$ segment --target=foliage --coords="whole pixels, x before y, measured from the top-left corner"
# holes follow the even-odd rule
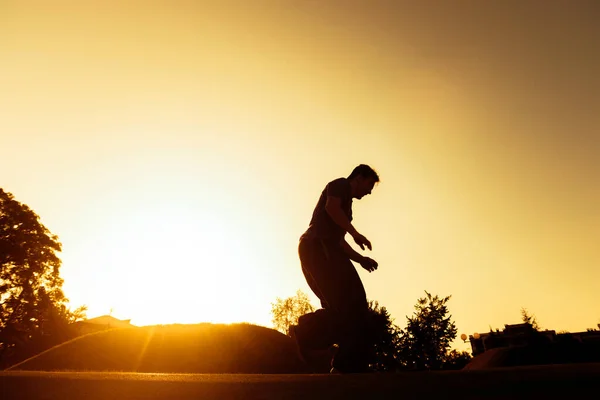
[[[455,350],[450,351],[450,344],[456,337],[457,329],[448,312],[447,303],[452,296],[443,297],[433,296],[425,290],[426,297],[419,298],[415,306],[415,312],[412,317],[407,317],[407,325],[405,329],[401,329],[396,325],[385,307],[379,305],[378,301],[369,301],[369,336],[373,349],[369,363],[370,369],[374,371],[393,371],[404,368],[415,369],[459,369],[465,366],[471,359],[471,355],[465,351],[459,352]],[[289,327],[298,323],[298,317],[315,310],[309,302],[308,296],[299,290],[296,295],[285,299],[277,298],[272,305],[273,324],[275,328],[285,334],[289,334]]]
[[[444,357],[442,365],[442,369],[453,370],[457,370],[461,369],[465,366],[471,361],[472,357],[467,351],[458,351],[454,349],[446,353]]]
[[[398,362],[399,328],[393,322],[393,320],[385,307],[379,305],[378,301],[369,301],[370,322],[371,332],[371,337],[374,350],[370,362],[369,368],[374,371],[395,371],[399,366]]]
[[[369,301],[369,338],[374,350],[371,352],[370,369],[377,371],[385,371],[396,370],[398,363],[397,358],[399,337],[398,336],[399,328],[394,325],[389,313],[385,307],[379,305],[378,301]],[[273,327],[283,333],[289,335],[289,326],[298,324],[298,318],[315,310],[311,304],[306,294],[298,290],[294,296],[285,299],[277,298],[272,305]]]
[[[527,310],[526,308],[521,308],[521,311],[522,321],[531,325],[534,330],[539,331],[542,329],[539,325],[536,319],[535,315],[530,314]]]
[[[66,330],[68,323],[84,317],[85,307],[72,312],[66,306],[68,302],[62,291],[63,281],[59,274],[61,262],[57,255],[62,249],[57,236],[53,235],[39,220],[39,216],[26,205],[17,202],[11,194],[0,189],[0,359],[17,350],[26,348],[33,349],[30,342],[41,341],[57,343],[67,337]]]
[[[403,366],[410,369],[442,369],[451,342],[456,338],[457,329],[448,312],[447,303],[452,296],[443,297],[433,296],[425,290],[426,297],[419,298],[415,306],[415,311],[412,317],[407,317],[407,326],[400,334],[399,357]]]
[[[315,311],[307,295],[299,289],[294,297],[292,296],[285,299],[277,298],[271,305],[272,322],[275,329],[289,336],[289,327],[298,323],[298,318],[303,315]]]

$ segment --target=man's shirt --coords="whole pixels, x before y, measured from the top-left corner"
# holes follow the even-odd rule
[[[328,183],[322,193],[313,212],[309,227],[304,236],[306,237],[328,241],[339,242],[344,238],[346,231],[332,220],[325,208],[328,196],[338,197],[341,201],[341,208],[350,221],[352,221],[352,201],[351,188],[349,180],[345,178],[339,178]]]

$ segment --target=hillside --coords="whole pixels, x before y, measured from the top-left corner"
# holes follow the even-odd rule
[[[177,373],[287,373],[306,372],[302,363],[297,359],[293,341],[288,337],[274,330],[249,324],[206,324],[192,325],[170,325],[113,329],[79,337],[55,347],[9,368],[13,370],[44,371],[70,370],[75,371],[113,371],[136,372]]]

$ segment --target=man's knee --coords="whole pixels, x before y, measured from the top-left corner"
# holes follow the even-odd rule
[[[365,326],[368,320],[369,311],[368,307],[365,302],[365,305],[357,304],[349,305],[345,307],[339,312],[338,317],[339,322],[341,327],[354,330],[358,327]]]

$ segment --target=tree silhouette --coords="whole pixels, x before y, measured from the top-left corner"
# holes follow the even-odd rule
[[[300,316],[315,311],[307,295],[299,289],[295,295],[284,299],[277,297],[274,303],[271,304],[272,323],[275,329],[289,336],[289,329],[291,325],[296,325]]]
[[[467,351],[458,351],[454,349],[448,352],[447,352],[444,358],[442,365],[442,369],[455,370],[461,369],[469,363],[472,357]]]
[[[412,317],[407,317],[407,328],[400,333],[399,356],[401,363],[406,367],[412,369],[438,369],[442,368],[452,341],[456,338],[457,329],[448,312],[447,303],[451,297],[440,298],[425,291],[427,297],[419,298],[415,306],[415,312]]]
[[[527,310],[527,309],[522,307],[521,310],[522,321],[531,325],[534,330],[538,331],[542,330],[538,323],[536,319],[535,315],[530,314]]]
[[[398,369],[399,328],[395,325],[389,313],[385,307],[379,305],[378,301],[369,301],[369,318],[368,325],[364,328],[369,330],[369,339],[372,349],[369,364],[369,368],[374,371],[392,371]],[[289,326],[297,324],[299,317],[315,310],[306,294],[298,290],[295,295],[285,299],[277,298],[272,305],[271,313],[273,317],[272,322],[275,329],[289,336]]]
[[[16,201],[12,194],[0,189],[0,360],[10,352],[20,347],[25,348],[37,337],[51,337],[57,344],[63,336],[62,332],[68,323],[84,316],[85,308],[79,308],[73,313],[65,306],[68,302],[62,291],[63,281],[59,274],[61,262],[57,255],[61,250],[61,245],[56,236],[40,223],[38,215],[27,206]]]
[[[393,320],[385,307],[379,305],[378,301],[369,301],[371,337],[373,347],[372,358],[369,364],[369,368],[374,371],[393,371],[399,368],[398,356],[400,340],[399,334],[400,330],[393,322]]]

